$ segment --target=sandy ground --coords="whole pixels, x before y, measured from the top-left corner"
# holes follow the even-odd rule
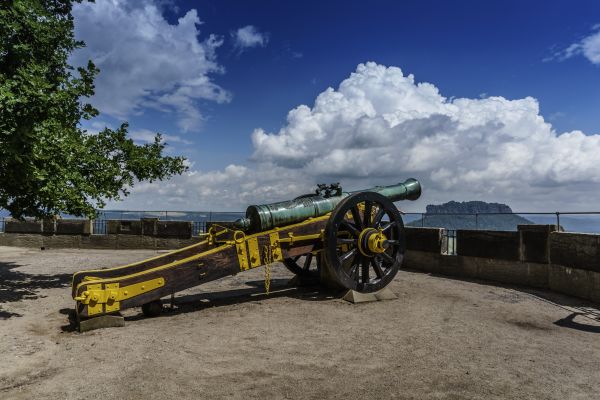
[[[72,305],[69,288],[70,274],[78,269],[116,265],[154,255],[153,251],[41,250],[0,247],[0,399],[409,399],[600,399],[600,324],[560,307],[573,299],[537,292],[539,296],[553,299],[554,304],[521,290],[402,271],[390,286],[399,299],[383,302],[353,305],[313,288],[296,289],[285,284],[291,275],[281,266],[273,267],[273,295],[263,296],[263,269],[251,271],[179,294],[176,308],[153,320],[142,317],[139,308],[126,311],[127,326],[93,331],[81,334],[69,330],[66,313]]]

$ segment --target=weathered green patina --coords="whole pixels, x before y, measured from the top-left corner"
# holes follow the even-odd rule
[[[256,232],[267,230],[277,227],[288,225],[324,215],[332,211],[339,203],[343,199],[351,194],[366,191],[379,193],[394,202],[402,200],[415,200],[419,198],[421,193],[421,185],[416,179],[410,178],[404,182],[388,186],[378,186],[365,190],[353,192],[342,192],[338,186],[334,185],[326,190],[318,190],[317,194],[302,196],[292,200],[262,205],[252,205],[247,208],[245,217],[235,222],[237,228],[242,230]]]

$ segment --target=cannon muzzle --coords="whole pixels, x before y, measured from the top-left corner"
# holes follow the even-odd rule
[[[421,185],[415,178],[408,178],[405,182],[394,185],[386,186],[377,186],[370,189],[353,192],[349,193],[351,194],[359,192],[368,191],[376,192],[388,198],[394,202],[404,200],[417,200],[421,194]]]
[[[245,218],[240,219],[235,222],[236,228],[246,231],[258,232],[303,221],[307,219],[322,216],[334,210],[341,200],[350,195],[361,192],[376,192],[388,198],[394,202],[402,200],[417,200],[421,194],[421,185],[416,179],[410,178],[404,182],[388,186],[377,186],[369,189],[350,192],[343,192],[338,184],[330,185],[320,185],[315,194],[301,196],[293,200],[261,205],[252,205],[247,208]]]

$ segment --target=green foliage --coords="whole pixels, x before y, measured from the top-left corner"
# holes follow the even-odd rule
[[[93,216],[95,208],[102,208],[107,200],[115,200],[127,195],[129,188],[137,181],[161,180],[185,171],[184,158],[163,156],[164,144],[158,134],[153,143],[140,146],[127,137],[127,122],[117,130],[106,129],[96,135],[89,134],[80,127],[81,118],[88,120],[98,115],[98,111],[83,100],[94,94],[94,78],[99,71],[90,60],[86,67],[75,70],[68,63],[68,57],[76,49],[84,46],[84,42],[76,41],[73,33],[72,0],[1,0],[0,5],[0,208],[5,208],[16,218],[26,215],[40,217],[63,213]]]

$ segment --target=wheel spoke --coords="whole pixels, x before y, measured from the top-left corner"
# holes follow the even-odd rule
[[[357,206],[353,206],[350,210],[354,220],[354,222],[358,231],[362,231],[363,228],[360,216],[360,213]]]
[[[360,234],[360,230],[351,223],[345,220],[339,225],[342,226],[342,225],[345,226],[347,228],[351,235],[357,238],[358,238]]]
[[[358,282],[359,280],[358,268],[358,264],[353,264],[349,271],[349,275],[354,281]]]
[[[383,227],[382,232],[385,232],[397,224],[397,221],[393,221],[391,222],[390,222]]]
[[[373,265],[375,272],[378,278],[382,278],[384,274],[384,273],[380,265],[376,259],[375,258],[371,260],[371,264]]]
[[[352,257],[357,253],[357,249],[355,248],[354,248],[349,251],[345,253],[339,257],[340,263],[342,264]]]
[[[377,228],[381,222],[382,219],[385,214],[385,210],[384,208],[380,208],[377,212],[373,220],[373,226]]]
[[[400,241],[398,240],[389,240],[389,239],[384,241],[384,245],[387,245],[396,246],[400,245]]]
[[[362,283],[367,283],[369,280],[369,273],[370,265],[369,267],[370,261],[366,258],[362,258],[361,263]]]
[[[384,260],[391,264],[393,264],[395,261],[390,255],[385,252],[379,254]]]
[[[363,219],[364,223],[363,225],[365,228],[371,226],[371,216],[373,203],[372,202],[367,200],[366,202],[365,200],[365,206]]]
[[[305,258],[303,269],[306,271],[308,271],[310,267],[313,255],[311,254],[313,253],[308,253]]]

